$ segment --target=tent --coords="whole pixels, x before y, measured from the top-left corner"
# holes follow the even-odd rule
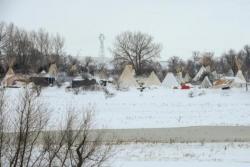
[[[238,70],[237,74],[236,75],[237,78],[239,78],[244,82],[246,82],[246,80],[241,70]]]
[[[227,73],[228,78],[229,77],[233,77],[234,75],[234,73],[232,69],[230,69]]]
[[[58,72],[58,70],[56,64],[55,63],[50,65],[48,73],[50,77],[56,77]]]
[[[195,76],[193,79],[194,82],[195,80],[195,82],[200,80],[204,73],[206,73],[206,68],[203,66],[202,66],[199,71]]]
[[[26,77],[22,75],[16,75],[11,67],[10,67],[7,72],[1,83],[2,86],[7,87],[16,85],[17,86],[22,86],[26,85],[29,81],[28,81],[27,77]]]
[[[242,71],[240,70],[239,69],[235,77],[234,78],[234,82],[233,80],[232,86],[237,87],[241,87],[246,84],[246,80],[244,76],[243,75]]]
[[[76,75],[78,71],[77,65],[75,64],[71,66],[70,71],[71,76],[72,75]]]
[[[118,81],[119,86],[123,88],[133,87],[137,87],[138,85],[138,84],[135,79],[134,76],[134,71],[132,67],[132,65],[126,65],[125,68],[122,73]]]
[[[216,71],[213,71],[211,74],[213,78],[213,80],[216,80],[220,78]]]
[[[182,76],[182,72],[181,72],[177,73],[177,74],[176,78],[179,84],[185,83],[184,82],[184,80]]]
[[[169,72],[169,74],[168,72],[165,78],[162,83],[162,86],[169,88],[175,88],[180,86],[180,85],[173,74],[174,73]]]
[[[189,74],[190,73],[186,73],[184,79],[183,78],[184,82],[184,83],[188,83],[192,80]]]
[[[161,84],[160,80],[159,79],[153,70],[147,79],[146,78],[145,85],[148,86],[160,86]]]
[[[1,85],[6,86],[11,86],[13,83],[11,77],[12,79],[15,75],[14,71],[13,71],[12,67],[9,67],[9,68],[6,74],[5,75],[5,76],[2,81],[1,84]]]
[[[209,79],[207,75],[202,82],[201,84],[201,88],[208,88],[212,87],[212,84]]]

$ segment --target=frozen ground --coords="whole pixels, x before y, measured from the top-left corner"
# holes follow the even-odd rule
[[[114,156],[110,162],[110,166],[115,167],[150,167],[154,166],[160,167],[164,167],[168,166],[173,167],[233,167],[250,167],[250,143],[210,143],[206,144],[200,143],[194,144],[129,144],[119,145],[114,148],[119,153]]]
[[[64,88],[50,87],[44,89],[41,95],[41,100],[49,108],[50,114],[51,126],[56,126],[65,117],[67,109],[73,107],[77,110],[78,108],[82,113],[82,109],[90,106],[95,108],[95,128],[111,128],[115,129],[132,128],[154,128],[177,127],[215,125],[227,126],[230,125],[250,125],[250,92],[247,92],[243,89],[236,89],[224,91],[218,89],[196,90],[195,97],[190,98],[189,95],[190,90],[175,90],[163,88],[148,90],[141,93],[137,90],[132,90],[125,92],[112,90],[116,96],[109,98],[105,98],[104,92],[81,92],[80,94],[76,95],[71,92],[66,92]],[[22,89],[12,89],[7,89],[7,94],[9,101],[17,103],[18,99],[18,95]],[[199,93],[203,94],[203,90],[206,94],[198,96]]]

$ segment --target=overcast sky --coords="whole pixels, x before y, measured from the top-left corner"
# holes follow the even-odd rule
[[[41,27],[52,33],[58,32],[64,36],[66,41],[66,51],[74,55],[78,53],[83,56],[98,56],[99,50],[99,46],[98,35],[101,33],[105,34],[105,52],[106,56],[111,56],[108,50],[112,46],[115,36],[121,32],[126,30],[135,31],[140,31],[151,34],[154,38],[156,42],[162,43],[163,49],[161,56],[164,61],[171,56],[179,56],[183,58],[191,57],[193,50],[206,51],[213,51],[217,56],[231,48],[238,50],[242,48],[245,44],[250,44],[250,0],[0,0],[0,21],[12,22],[16,25],[29,30],[37,30]]]

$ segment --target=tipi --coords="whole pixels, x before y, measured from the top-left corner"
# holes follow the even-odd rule
[[[160,80],[159,79],[153,70],[147,79],[146,78],[145,85],[148,86],[160,86],[161,84]]]
[[[238,70],[237,75],[236,73],[236,77],[240,78],[243,82],[246,82],[246,80],[241,70]]]
[[[48,73],[50,77],[56,77],[58,72],[58,70],[56,64],[55,63],[50,65]]]
[[[11,78],[12,78],[16,75],[15,74],[12,68],[13,67],[9,67],[9,68],[6,74],[1,83],[1,85],[5,86],[9,86],[12,84],[11,81],[12,83]]]
[[[125,68],[122,73],[118,81],[119,86],[123,88],[133,87],[137,87],[138,85],[138,84],[135,79],[134,76],[134,71],[132,67],[132,65],[126,65]]]
[[[169,74],[168,72],[165,78],[162,83],[162,86],[169,88],[173,88],[181,86],[180,85],[173,74],[174,73],[169,72]]]
[[[182,71],[178,72],[176,78],[179,84],[185,83],[184,82],[184,80],[182,76],[182,72],[180,72]]]
[[[202,66],[199,71],[195,76],[193,79],[194,82],[195,80],[195,82],[200,80],[202,76],[206,71],[206,68],[203,66]]]
[[[186,83],[189,83],[191,81],[191,77],[190,77],[189,73],[186,73],[184,79],[185,84]]]
[[[207,75],[202,82],[201,84],[201,88],[208,88],[212,87],[212,84],[209,79]]]
[[[211,74],[214,80],[215,80],[219,79],[219,76],[216,71],[213,71]]]
[[[228,78],[229,77],[233,77],[234,75],[234,73],[232,69],[230,69],[227,73]]]

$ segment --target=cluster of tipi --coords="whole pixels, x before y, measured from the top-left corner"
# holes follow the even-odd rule
[[[5,87],[9,87],[15,85],[27,85],[30,81],[31,83],[34,78],[41,78],[50,82],[51,79],[55,79],[58,73],[58,70],[56,64],[51,64],[49,68],[48,73],[45,73],[47,72],[43,70],[40,74],[29,75],[15,74],[15,73],[12,67],[10,66],[1,83],[2,86]]]
[[[243,75],[241,69],[237,72],[236,76],[223,76],[216,73],[216,71],[210,72],[210,66],[206,67],[202,66],[198,72],[193,79],[192,79],[188,73],[183,77],[181,72],[180,72],[175,76],[172,72],[168,72],[162,82],[161,82],[157,76],[154,71],[152,71],[148,78],[140,79],[146,87],[155,86],[162,86],[168,88],[180,88],[182,89],[191,88],[191,84],[190,83],[197,85],[201,88],[208,88],[215,87],[213,88],[233,87],[231,86],[238,87],[242,87],[242,85],[246,84],[246,80]],[[132,65],[127,65],[123,71],[118,81],[119,87],[124,88],[132,87],[136,87],[140,86],[137,79],[134,76],[135,72],[132,67]]]

